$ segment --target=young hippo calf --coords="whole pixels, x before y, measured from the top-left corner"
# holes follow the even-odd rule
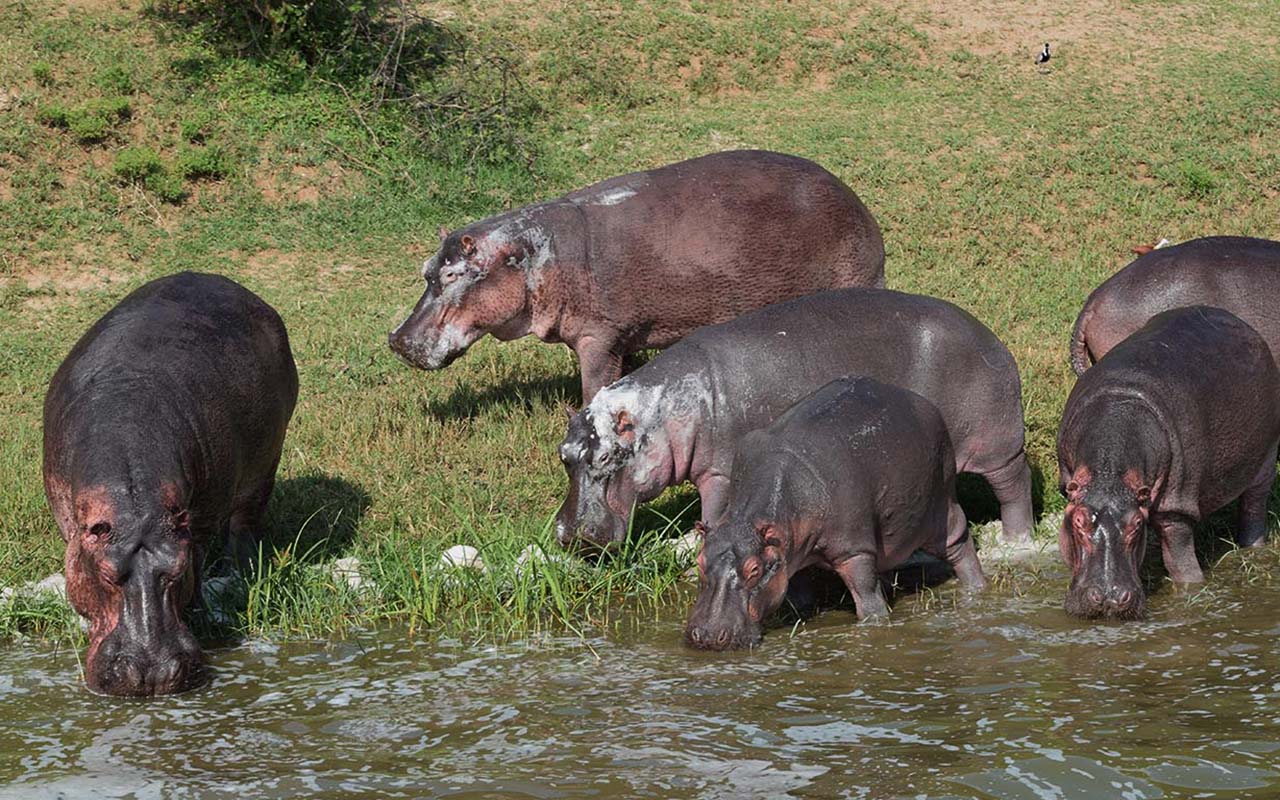
[[[183,691],[201,681],[201,650],[181,617],[195,593],[202,548],[212,535],[229,534],[232,552],[246,557],[270,496],[286,430],[297,396],[298,380],[285,328],[277,313],[254,294],[224,277],[184,273],[152,281],[130,294],[89,329],[54,374],[44,405],[44,484],[48,500],[66,544],[65,565],[68,599],[90,624],[85,673],[90,689],[113,695],[150,695]]]
[[[994,334],[968,313],[942,300],[878,289],[843,289],[779,303],[719,325],[702,328],[596,395],[586,408],[571,419],[559,453],[569,477],[569,492],[556,518],[560,543],[610,547],[622,542],[635,504],[653,499],[666,487],[691,480],[701,493],[703,521],[714,522],[724,508],[735,446],[746,433],[765,427],[792,404],[839,376],[862,375],[917,392],[939,408],[954,444],[956,470],[982,474],[1000,501],[1005,540],[1029,541],[1032,524],[1030,472],[1025,458],[1019,376],[1013,357]]]
[[[1071,340],[1071,362],[1078,375],[1161,311],[1193,305],[1205,305],[1229,310],[1254,328],[1275,352],[1280,352],[1280,316],[1273,310],[1280,305],[1280,242],[1244,237],[1207,237],[1146,253],[1115,274],[1091,293],[1076,321]]]
[[[580,364],[583,404],[621,375],[624,356],[639,350],[669,346],[698,327],[727,320],[767,304],[839,286],[883,286],[884,251],[879,226],[859,198],[831,173],[807,159],[765,151],[730,151],[616,177],[557,198],[476,222],[442,237],[439,249],[422,267],[426,289],[410,316],[389,335],[390,347],[413,367],[443,369],[486,333],[507,340],[532,334],[547,342],[564,342],[575,351]]]
[[[878,576],[906,561],[918,548],[950,562],[965,587],[979,590],[985,583],[963,512],[956,501],[954,456],[946,427],[937,408],[918,394],[867,378],[844,378],[831,382],[790,408],[767,429],[750,433],[736,450],[727,511],[706,530],[698,561],[701,589],[687,626],[687,642],[696,647],[720,650],[754,646],[761,640],[763,619],[782,604],[791,578],[800,570],[814,565],[838,572],[853,597],[859,619],[889,613]]]
[[[1238,543],[1245,547],[1261,543],[1266,530],[1266,503],[1276,472],[1277,447],[1280,442],[1280,375],[1265,340],[1242,320],[1222,309],[1196,306],[1163,312],[1114,348],[1078,380],[1068,399],[1057,438],[1061,490],[1068,501],[1060,533],[1060,550],[1073,575],[1064,605],[1070,615],[1134,620],[1145,613],[1145,596],[1138,576],[1149,530],[1161,537],[1164,564],[1175,583],[1196,583],[1204,580],[1194,549],[1193,526],[1207,515],[1240,497]]]

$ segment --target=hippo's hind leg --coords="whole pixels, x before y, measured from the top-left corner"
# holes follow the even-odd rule
[[[1241,547],[1257,547],[1263,544],[1267,530],[1267,502],[1276,477],[1275,458],[1268,458],[1253,485],[1241,495],[1240,500],[1236,544]]]
[[[840,576],[853,597],[858,620],[889,616],[889,609],[882,590],[874,556],[869,554],[853,556],[835,564],[835,570]]]
[[[953,500],[948,511],[946,559],[953,569],[957,578],[965,589],[972,591],[979,591],[985,588],[986,582],[968,526],[967,520],[959,504]]]
[[[1032,490],[1031,473],[1024,450],[1020,449],[1016,455],[1002,466],[991,471],[982,473],[990,485],[999,503],[1002,526],[1001,541],[1007,544],[1030,544],[1034,522],[1032,504]]]

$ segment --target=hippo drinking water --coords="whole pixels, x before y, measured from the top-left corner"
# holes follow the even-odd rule
[[[793,403],[839,376],[863,375],[917,392],[938,407],[951,435],[958,470],[986,476],[1000,503],[1005,540],[1029,541],[1032,523],[1030,474],[1024,451],[1024,430],[1017,365],[1006,347],[977,319],[943,300],[878,289],[834,290],[769,306],[720,325],[702,328],[601,392],[571,420],[559,452],[569,477],[569,491],[555,521],[559,540],[609,548],[623,540],[634,505],[654,498],[666,487],[692,480],[701,493],[703,521],[714,522],[724,510],[735,446],[745,434],[767,426]]]
[[[1060,552],[1073,573],[1064,608],[1075,616],[1134,619],[1145,614],[1145,597],[1138,577],[1149,530],[1160,537],[1165,567],[1175,583],[1203,582],[1193,543],[1193,526],[1209,514],[1240,497],[1238,543],[1243,546],[1260,544],[1266,532],[1266,502],[1275,477],[1280,428],[1280,375],[1264,339],[1238,317],[1220,309],[1196,306],[1158,313],[1144,327],[1120,343],[1079,379],[1068,399],[1057,438],[1061,490],[1068,501],[1060,533]]]
[[[565,342],[579,357],[583,404],[622,374],[623,357],[642,349],[667,347],[700,326],[725,321],[767,304],[836,287],[883,286],[884,249],[878,224],[857,196],[831,173],[804,158],[763,151],[730,151],[613,178],[555,199],[476,222],[442,237],[439,250],[422,266],[426,289],[410,316],[389,335],[390,347],[411,365],[425,369],[444,368],[486,333],[506,341],[533,333],[546,342]]]
[[[1269,345],[1273,353],[1280,352],[1280,270],[1280,242],[1244,237],[1207,237],[1152,251],[1138,258],[1111,277],[1091,293],[1075,323],[1071,343],[1071,362],[1078,375],[1162,310],[1193,305],[1205,305],[1229,310],[1254,328]]]
[[[904,563],[918,548],[950,562],[966,588],[980,589],[985,583],[964,515],[955,498],[955,459],[945,424],[936,407],[918,394],[867,378],[844,378],[831,382],[790,408],[766,429],[749,433],[737,447],[725,514],[704,529],[704,542],[698,560],[701,590],[687,625],[687,639],[692,646],[716,650],[754,646],[761,640],[761,621],[782,604],[791,578],[800,570],[814,565],[837,572],[853,596],[858,618],[888,614],[878,575]]]
[[[186,272],[150,282],[133,292],[93,325],[72,350],[53,377],[44,405],[44,482],[47,498],[66,544],[65,569],[68,600],[90,623],[85,675],[90,689],[114,695],[151,695],[183,691],[201,681],[202,654],[181,616],[195,594],[202,549],[213,535],[228,534],[232,552],[245,559],[272,490],[286,428],[297,398],[298,382],[285,328],[275,310],[230,279]]]

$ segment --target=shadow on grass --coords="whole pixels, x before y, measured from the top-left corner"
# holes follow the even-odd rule
[[[428,400],[423,405],[424,413],[439,421],[470,419],[483,415],[493,408],[503,406],[531,409],[540,404],[564,405],[576,408],[579,402],[579,380],[576,374],[567,375],[545,376],[537,378],[510,382],[478,389],[469,384],[459,384],[445,400]]]

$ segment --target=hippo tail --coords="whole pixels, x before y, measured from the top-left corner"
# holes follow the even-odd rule
[[[1094,313],[1091,304],[1092,298],[1090,298],[1076,319],[1071,336],[1070,347],[1070,355],[1071,365],[1077,376],[1081,375],[1090,367],[1090,362],[1086,339],[1086,328]]]

